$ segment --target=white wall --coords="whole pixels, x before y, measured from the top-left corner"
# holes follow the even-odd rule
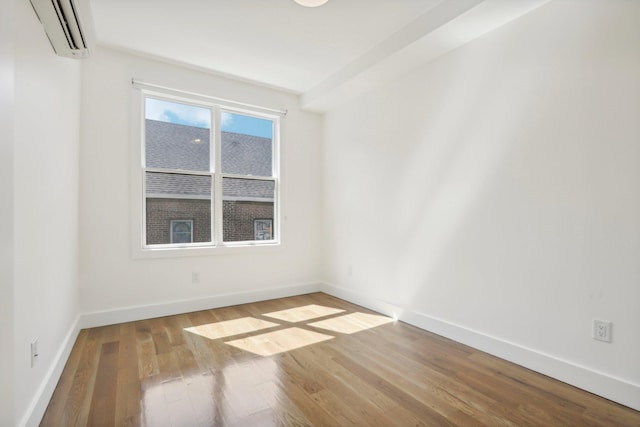
[[[0,224],[3,224],[4,231],[0,235],[0,340],[3,344],[3,349],[0,353],[0,425],[10,425],[14,422],[13,397],[14,384],[13,369],[14,360],[13,356],[14,324],[13,313],[14,263],[13,211],[14,183],[13,175],[14,113],[14,2],[0,2],[0,197],[2,201],[0,205]]]
[[[564,0],[551,3],[383,87],[327,114],[325,128],[324,181],[327,281],[355,295],[364,295],[449,324],[536,354],[626,383],[635,394],[622,403],[640,408],[640,342],[638,338],[640,285],[640,2],[628,1]],[[595,318],[613,321],[613,343],[605,344],[591,339],[591,322]],[[622,394],[594,384],[593,390],[617,399]]]
[[[317,282],[320,278],[319,217],[321,119],[317,115],[299,112],[295,96],[107,49],[101,47],[93,57],[83,63],[83,114],[81,165],[81,304],[84,312],[98,312],[134,306],[172,303],[176,301],[241,292],[256,292],[267,289]],[[131,97],[138,94],[131,87],[131,78],[184,90],[268,107],[289,109],[289,114],[283,121],[282,149],[283,215],[283,246],[277,251],[252,251],[240,254],[138,260],[131,257],[130,209]],[[191,284],[192,270],[200,273],[200,284]]]
[[[78,189],[80,66],[78,62],[62,58],[55,55],[41,26],[28,1],[15,1],[15,128],[13,189],[14,195],[14,315],[15,337],[13,346],[15,385],[15,419],[21,422],[45,386],[48,377],[56,364],[62,345],[73,326],[78,310]],[[39,338],[39,361],[33,369],[30,365],[30,341]]]
[[[295,96],[102,48],[82,64],[55,56],[27,1],[0,3],[0,124],[0,191],[11,203],[0,205],[0,220],[14,226],[14,235],[1,234],[0,339],[12,342],[0,358],[0,425],[8,419],[22,420],[50,377],[55,377],[55,360],[78,312],[78,287],[82,312],[94,312],[316,282],[322,276],[343,289],[567,362],[640,387],[640,344],[637,339],[639,289],[640,215],[640,111],[639,2],[568,0],[554,2],[509,25],[327,115],[325,127],[321,118],[298,110]],[[279,251],[138,261],[130,257],[129,159],[131,78],[245,102],[290,109],[283,130],[283,246]],[[589,338],[592,317],[614,321],[614,343],[605,345]],[[29,368],[29,342],[37,336],[40,342],[40,359],[36,368]],[[202,284],[191,285],[191,271],[199,271]]]

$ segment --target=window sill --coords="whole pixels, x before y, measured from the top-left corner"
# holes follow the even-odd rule
[[[153,248],[133,247],[131,253],[132,259],[153,259],[208,256],[225,255],[253,254],[258,253],[271,253],[280,251],[282,248],[281,242],[274,242],[272,243],[262,243],[258,244],[252,243],[247,243],[217,246],[170,247],[157,247]]]

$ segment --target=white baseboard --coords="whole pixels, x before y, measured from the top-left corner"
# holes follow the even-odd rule
[[[640,385],[632,383],[554,356],[529,348],[465,327],[412,310],[396,306],[358,292],[330,284],[325,283],[319,288],[322,292],[395,318],[417,327],[437,334],[509,361],[631,408],[640,411]]]
[[[255,302],[316,292],[320,291],[321,284],[317,283],[311,283],[260,290],[224,294],[205,297],[181,300],[155,304],[134,306],[104,311],[81,314],[81,328],[89,328],[172,315]]]
[[[45,412],[76,340],[80,329],[80,316],[78,315],[75,319],[57,352],[51,365],[37,390],[35,395],[26,412],[18,424],[18,426],[22,427],[26,426],[30,427],[39,425]]]

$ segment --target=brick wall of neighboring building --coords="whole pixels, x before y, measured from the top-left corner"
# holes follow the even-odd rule
[[[171,242],[170,237],[170,220],[193,220],[193,242],[211,242],[211,231],[210,200],[176,199],[171,199],[149,198],[147,201],[146,213],[147,235],[147,244],[166,244]]]
[[[205,200],[148,198],[146,212],[147,236],[147,244],[165,244],[170,243],[170,220],[193,220],[193,242],[211,242],[210,200]],[[225,241],[241,241],[254,240],[254,219],[273,219],[273,202],[223,201],[223,232]]]
[[[273,202],[235,201],[223,201],[223,233],[224,241],[239,241],[254,240],[254,219],[273,219]]]

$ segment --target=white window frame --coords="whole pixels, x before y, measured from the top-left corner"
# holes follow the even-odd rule
[[[254,251],[270,251],[278,249],[281,245],[281,211],[280,154],[281,118],[287,113],[283,111],[249,105],[198,94],[132,81],[136,90],[132,90],[131,163],[131,206],[132,210],[131,231],[131,254],[133,258],[147,258],[197,256]],[[212,242],[203,243],[146,245],[146,204],[145,171],[183,173],[184,171],[159,170],[158,168],[145,168],[145,101],[147,97],[193,105],[210,109],[212,113],[210,136],[211,171],[207,172],[190,171],[189,174],[212,175],[211,228]],[[224,242],[222,233],[223,211],[222,182],[224,178],[251,179],[274,182],[273,215],[273,239],[232,242]],[[246,115],[273,121],[272,150],[272,176],[268,177],[221,173],[221,111]]]

